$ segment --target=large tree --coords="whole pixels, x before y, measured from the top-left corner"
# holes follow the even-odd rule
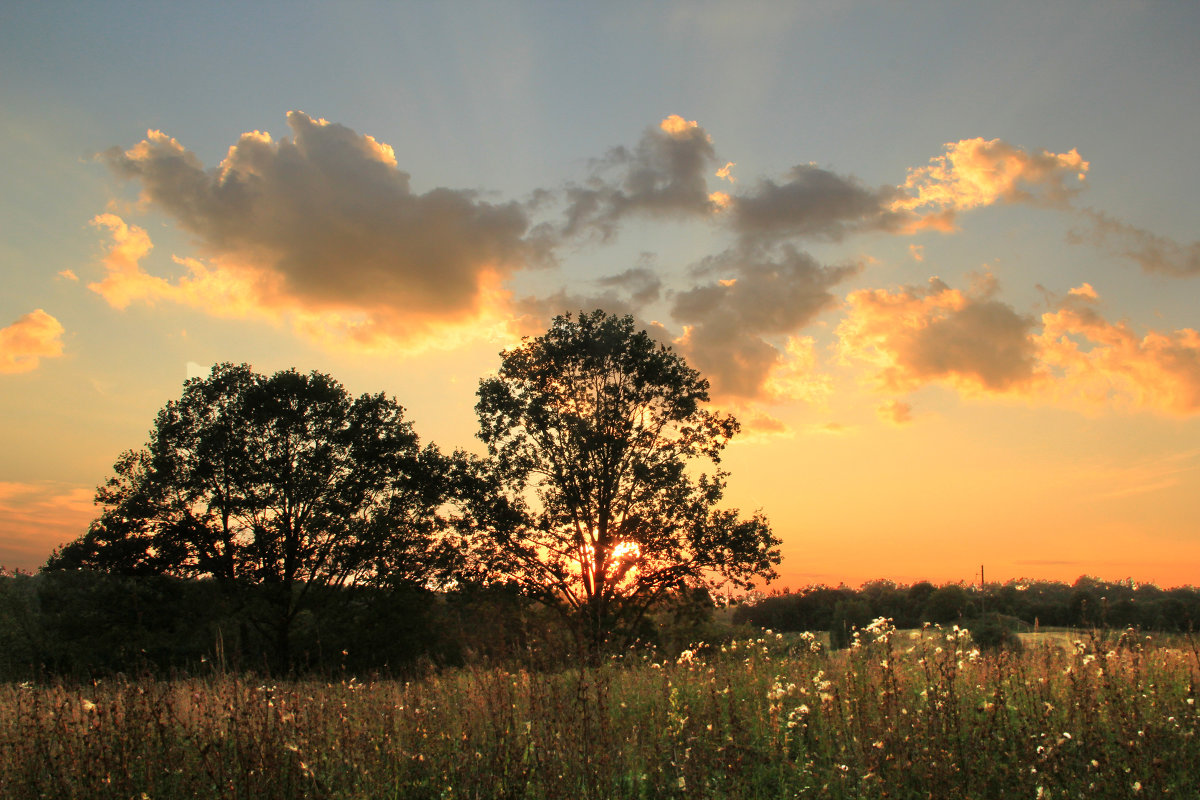
[[[429,585],[444,577],[451,551],[438,536],[445,525],[438,512],[447,496],[447,460],[431,445],[422,448],[400,405],[382,394],[353,397],[327,374],[281,371],[267,378],[245,365],[219,364],[206,379],[189,379],[179,400],[169,402],[158,414],[145,449],[123,453],[114,466],[115,475],[97,491],[102,512],[84,536],[55,552],[47,568],[88,567],[112,572],[161,574],[216,579],[236,591],[251,586],[255,597],[266,598],[269,612],[256,620],[272,638],[281,667],[288,665],[290,632],[297,616],[322,588],[372,584]]]
[[[657,601],[730,585],[748,590],[756,580],[774,578],[779,542],[760,513],[743,519],[737,510],[719,509],[728,476],[718,466],[723,448],[739,428],[735,418],[706,409],[708,383],[679,356],[635,327],[633,318],[597,312],[558,316],[546,333],[504,353],[497,374],[480,382],[477,411],[490,458],[480,462],[479,480],[471,506],[482,537],[493,550],[492,567],[534,595],[569,612],[586,646],[593,649],[629,633]],[[711,463],[712,473],[698,472],[697,464]]]

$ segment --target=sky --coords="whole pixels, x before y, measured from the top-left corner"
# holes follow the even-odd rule
[[[330,373],[354,393],[384,391],[400,400],[423,440],[480,451],[474,405],[479,379],[499,367],[499,352],[543,331],[555,314],[598,308],[631,315],[710,380],[713,404],[743,422],[721,465],[730,472],[728,505],[766,514],[783,543],[778,586],[975,581],[983,564],[988,580],[1126,578],[1168,586],[1200,584],[1200,248],[1197,232],[1195,133],[1200,127],[1200,8],[1193,3],[1089,2],[536,3],[4,3],[0,17],[0,565],[33,571],[97,515],[91,499],[122,451],[143,446],[157,410],[217,362]]]

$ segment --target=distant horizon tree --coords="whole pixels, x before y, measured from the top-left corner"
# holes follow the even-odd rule
[[[123,453],[114,464],[114,474],[96,493],[102,512],[82,537],[56,550],[44,569],[87,568],[125,574],[157,574],[216,580],[231,590],[266,602],[266,611],[251,618],[273,643],[278,668],[290,667],[290,635],[296,618],[327,586],[435,584],[448,576],[455,553],[440,537],[446,522],[438,513],[449,492],[445,479],[450,463],[432,444],[423,448],[398,402],[379,393],[354,398],[328,374],[281,371],[269,377],[255,373],[249,365],[215,365],[207,378],[186,381],[181,397],[159,411],[145,448]]]
[[[558,315],[546,333],[503,352],[497,374],[481,381],[478,392],[479,438],[487,445],[489,457],[474,462],[476,486],[465,504],[477,544],[499,576],[519,584],[526,593],[565,612],[572,621],[581,646],[595,656],[606,643],[622,643],[631,638],[651,607],[674,597],[697,597],[727,585],[748,591],[757,579],[774,579],[780,543],[761,513],[743,519],[737,510],[720,509],[728,474],[719,468],[721,452],[740,427],[734,417],[707,410],[708,383],[678,355],[635,327],[633,318],[596,312]],[[707,461],[714,471],[696,474],[694,466]]]

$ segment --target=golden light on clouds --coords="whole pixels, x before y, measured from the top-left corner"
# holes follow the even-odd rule
[[[994,297],[998,287],[990,276],[984,276],[968,291],[955,290],[934,277],[925,289],[859,290],[847,296],[848,313],[837,329],[842,361],[869,365],[871,379],[878,389],[892,393],[908,392],[930,383],[942,383],[968,395],[984,393],[1095,413],[1107,410],[1149,411],[1176,416],[1200,414],[1200,332],[1192,328],[1139,334],[1126,322],[1109,322],[1097,310],[1099,295],[1089,283],[1070,289],[1059,308],[1036,317],[1020,314]]]
[[[839,352],[843,361],[865,363],[873,368],[872,379],[879,388],[891,393],[906,392],[930,382],[945,382],[965,392],[1007,392],[1032,383],[1037,377],[1030,331],[1031,321],[993,298],[997,288],[990,276],[981,276],[968,293],[953,288],[933,277],[925,288],[908,287],[897,290],[859,290],[847,296],[848,313],[837,328]]]
[[[722,211],[729,207],[732,202],[732,198],[728,193],[717,191],[709,194],[708,197],[714,207],[714,211]]]
[[[41,359],[61,356],[64,348],[62,339],[65,329],[57,319],[39,308],[22,316],[6,327],[0,329],[0,374],[10,374],[30,372],[38,367]]]
[[[480,300],[476,315],[465,321],[443,320],[401,320],[387,308],[367,309],[306,304],[286,291],[282,276],[270,271],[235,263],[231,258],[219,258],[208,264],[196,258],[171,257],[173,262],[187,271],[174,282],[145,272],[140,263],[154,247],[146,231],[110,213],[96,216],[91,223],[110,232],[111,246],[102,260],[106,273],[104,279],[88,286],[112,306],[122,311],[135,301],[151,305],[164,301],[191,308],[214,317],[259,320],[277,324],[287,321],[295,332],[330,349],[348,348],[365,353],[416,354],[432,348],[453,349],[481,339],[500,342],[514,340],[509,292],[501,287],[502,278],[496,270],[480,272]]]
[[[911,169],[902,188],[908,193],[892,203],[894,209],[913,210],[928,208],[936,210],[966,210],[1002,201],[1036,201],[1062,205],[1078,188],[1077,183],[1083,182],[1090,165],[1073,149],[1060,155],[1046,151],[1029,152],[998,139],[987,140],[977,137],[947,144],[945,154],[931,158],[929,165]]]
[[[689,121],[676,114],[672,114],[662,120],[660,124],[660,129],[664,132],[673,137],[681,137],[688,136],[691,131],[699,128],[698,121]]]
[[[1056,393],[1072,403],[1092,412],[1115,408],[1153,411],[1185,417],[1200,413],[1200,331],[1189,328],[1168,332],[1151,331],[1139,336],[1127,322],[1110,323],[1088,306],[1076,307],[1068,306],[1042,316],[1043,331],[1037,339],[1041,360],[1057,374]],[[1093,302],[1095,292],[1072,293]]]

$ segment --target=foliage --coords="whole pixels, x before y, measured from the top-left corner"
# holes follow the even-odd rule
[[[998,614],[987,614],[968,623],[972,640],[983,650],[1021,650],[1023,645],[1016,631],[1021,621]]]
[[[593,649],[606,639],[630,635],[650,607],[670,594],[729,585],[746,589],[757,579],[770,579],[780,558],[777,541],[762,515],[741,519],[736,510],[719,510],[728,477],[722,470],[694,475],[689,469],[697,460],[718,464],[724,446],[739,429],[735,419],[705,409],[708,385],[682,358],[635,328],[633,318],[594,313],[558,316],[545,334],[503,353],[498,374],[480,382],[477,413],[491,460],[476,462],[470,507],[479,543],[491,550],[487,562],[532,595],[567,610],[579,624],[583,640]]]
[[[878,619],[858,632],[848,649],[829,653],[810,636],[766,634],[686,651],[674,658],[634,651],[596,668],[548,673],[518,668],[480,667],[440,672],[412,682],[339,680],[268,683],[223,675],[169,682],[112,680],[73,686],[12,684],[0,687],[0,796],[14,800],[38,798],[380,798],[723,798],[774,797],[925,799],[1194,797],[1200,752],[1200,718],[1193,689],[1200,680],[1200,653],[1193,647],[1156,647],[1135,636],[1111,643],[1085,638],[1068,647],[990,654],[977,650],[965,630],[931,628],[905,633]]]
[[[936,587],[925,580],[907,587],[880,580],[866,584],[861,588],[816,586],[765,596],[738,606],[734,621],[785,631],[831,630],[837,605],[857,598],[867,605],[869,618],[890,617],[901,628],[919,627],[924,621],[967,624],[976,617],[996,613],[1031,629],[1035,627],[1118,628],[1131,626],[1147,630],[1184,632],[1195,631],[1200,624],[1200,590],[1194,587],[1161,588],[1155,585],[1081,577],[1073,584],[1050,581],[1015,580],[1002,584],[989,584],[983,589],[952,584]],[[852,622],[861,622],[863,616],[860,612]]]
[[[220,364],[204,379],[188,380],[180,400],[170,402],[158,414],[146,449],[124,453],[115,464],[115,475],[98,490],[97,501],[104,509],[85,536],[54,553],[47,569],[89,568],[131,575],[146,574],[210,578],[238,594],[245,604],[259,609],[248,618],[271,631],[279,665],[290,665],[290,635],[299,615],[323,588],[370,585],[421,586],[438,582],[448,573],[453,550],[438,537],[445,524],[437,513],[446,496],[447,461],[432,445],[422,449],[399,404],[382,394],[353,397],[329,375],[283,371],[266,378],[244,365]]]

